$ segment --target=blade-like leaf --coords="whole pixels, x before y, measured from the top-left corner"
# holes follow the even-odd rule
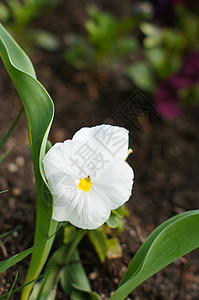
[[[104,262],[106,258],[108,246],[107,242],[107,238],[106,234],[102,231],[98,229],[96,230],[94,230],[88,231],[88,236],[96,251],[102,263],[103,262]]]
[[[6,150],[0,157],[0,164],[3,162],[10,152],[12,150],[10,149]]]
[[[159,226],[148,238],[139,249],[129,265],[129,266],[120,284],[120,287],[116,291],[111,298],[111,300],[120,300],[125,299],[125,297],[141,283],[177,259],[189,252],[199,247],[199,209],[194,211],[189,211],[176,216],[168,220]]]
[[[101,295],[99,295],[95,292],[89,291],[82,289],[78,286],[77,287],[74,283],[73,285],[73,291],[71,296],[71,300],[102,300],[100,296]]]
[[[83,267],[81,263],[80,264],[80,259],[77,249],[73,254],[71,258],[73,262],[70,263],[64,267],[61,276],[61,286],[64,291],[67,295],[70,295],[70,299],[77,300],[101,300],[100,296],[96,293],[91,291],[90,285],[87,276]]]
[[[17,123],[18,122],[23,111],[23,106],[22,108],[17,116],[15,120],[7,132],[3,138],[0,142],[0,150],[2,149],[3,145],[4,145],[11,134]]]
[[[49,95],[41,84],[37,81],[34,69],[31,62],[27,56],[6,31],[0,23],[0,54],[4,64],[15,86],[22,101],[26,114],[28,126],[30,144],[35,173],[36,185],[37,207],[35,237],[34,244],[37,244],[53,233],[57,226],[57,222],[52,220],[52,209],[53,201],[52,196],[47,187],[42,164],[42,160],[45,154],[47,138],[54,114],[54,105]],[[31,261],[26,281],[26,283],[37,277],[41,271],[46,260],[52,245],[53,239],[50,239],[47,243],[42,245],[39,249],[34,252]],[[33,285],[29,285],[23,290],[22,297],[23,300],[27,299]]]
[[[7,232],[0,235],[0,239],[2,239],[3,238],[11,235],[19,229],[22,227],[18,226],[17,227]]]
[[[38,280],[48,275],[48,273],[45,273],[43,274],[38,277],[34,279],[30,282],[28,282],[25,284],[5,294],[1,296],[0,295],[0,299],[4,299],[9,296],[9,294],[11,295],[19,291],[24,288],[24,287],[29,285],[30,284],[34,283]]]
[[[6,270],[16,264],[20,261],[24,259],[24,258],[32,253],[38,248],[42,247],[43,243],[44,244],[55,235],[56,232],[55,231],[52,235],[45,239],[41,242],[37,244],[36,244],[32,247],[25,250],[3,261],[0,262],[0,273]],[[61,227],[58,227],[57,232],[58,230]]]
[[[0,191],[0,195],[1,194],[9,191],[7,190],[2,190],[4,191]]]
[[[7,295],[7,300],[9,300],[10,297],[13,290],[18,277],[18,272],[17,270],[14,281],[9,292],[8,297]]]
[[[42,281],[37,283],[36,287],[35,285],[30,296],[30,300],[46,300],[50,299],[53,300],[56,298],[56,294],[57,288],[59,281],[61,272],[64,267],[67,250],[67,248],[64,244],[63,246],[59,248],[55,251],[50,259],[49,259],[47,264],[45,268],[48,273],[48,277],[47,275]]]
[[[56,294],[59,281],[60,277],[60,267],[56,266],[51,270],[53,271],[49,272],[48,276],[45,277],[45,285],[44,290],[43,288],[41,293],[40,290],[40,286],[42,286],[42,284],[40,282],[36,284],[38,284],[40,285],[36,294],[33,288],[33,292],[35,293],[31,293],[31,298],[29,299],[40,300],[48,300],[48,299],[52,300],[56,299]]]

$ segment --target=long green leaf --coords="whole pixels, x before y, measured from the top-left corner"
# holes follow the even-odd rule
[[[52,239],[56,232],[54,232],[54,233],[39,243],[11,257],[5,260],[0,262],[0,273],[6,270],[19,262],[32,253],[37,249],[40,248],[41,250],[42,245],[46,243],[48,240]],[[60,225],[57,230],[58,231],[59,227],[60,229]]]
[[[10,297],[14,288],[16,282],[18,277],[18,272],[17,270],[14,281],[9,292],[8,297],[7,295],[7,300],[9,300]]]
[[[66,265],[63,269],[61,275],[61,286],[65,293],[70,296],[70,299],[75,300],[101,300],[101,297],[96,293],[91,291],[90,283],[89,282],[85,271],[80,261],[80,257],[78,252],[79,251],[75,250],[71,258],[73,262],[72,264],[72,262]]]
[[[52,220],[52,213],[53,201],[52,196],[47,187],[42,164],[42,160],[45,154],[47,138],[50,129],[54,114],[54,105],[48,93],[36,78],[35,72],[31,62],[27,56],[6,31],[0,23],[0,54],[4,64],[15,86],[22,101],[26,114],[28,126],[30,144],[35,173],[36,185],[37,207],[35,237],[34,244],[37,244],[53,233],[57,226],[57,222]],[[26,280],[28,282],[37,277],[41,271],[46,260],[52,245],[53,239],[51,239],[37,250],[33,253],[29,269]],[[33,285],[30,285],[23,290],[21,299],[23,300],[27,299]]]
[[[2,190],[4,191],[0,191],[0,195],[1,194],[9,191],[7,190]]]
[[[129,265],[129,266],[121,282],[119,287],[110,299],[113,300],[120,300],[125,299],[125,297],[141,283],[177,259],[189,252],[199,247],[199,209],[194,211],[189,211],[178,215],[168,220],[159,226],[148,238],[139,249]]]
[[[23,111],[23,106],[22,108],[18,114],[15,120],[7,132],[3,138],[0,142],[0,150],[2,149],[3,145],[4,145],[11,134],[13,130],[18,122]]]
[[[7,237],[11,235],[19,229],[22,227],[18,226],[17,227],[7,232],[0,235],[0,239]]]
[[[49,272],[48,276],[45,277],[43,282],[39,283],[36,284],[39,286],[35,286],[32,292],[31,295],[30,299],[39,300],[48,300],[48,299],[52,300],[56,299],[56,294],[59,281],[60,277],[61,268],[58,266],[53,266],[55,267],[51,269],[51,272]],[[45,282],[45,286],[43,289],[42,283]],[[35,291],[35,287],[38,289],[36,290]]]
[[[19,291],[24,288],[24,287],[36,282],[37,281],[42,278],[48,275],[48,273],[45,273],[43,274],[38,277],[34,279],[30,282],[28,282],[17,288],[1,296],[0,295],[0,299],[5,299],[10,293],[11,295]]]
[[[3,162],[10,152],[12,150],[10,149],[6,150],[0,157],[0,164]]]
[[[63,268],[64,268],[66,255],[67,251],[67,248],[64,244],[63,246],[59,248],[54,252],[53,253],[52,257],[49,259],[47,264],[45,268],[48,273],[48,277],[47,275],[41,282],[38,282],[36,286],[35,285],[30,296],[30,300],[47,300],[49,299],[54,300],[56,297],[56,293],[58,284],[60,279],[60,275]]]

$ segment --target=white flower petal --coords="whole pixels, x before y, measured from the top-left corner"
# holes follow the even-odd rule
[[[69,175],[77,179],[80,178],[84,178],[88,176],[90,172],[90,169],[86,168],[86,166],[82,166],[82,162],[78,160],[77,156],[74,154],[77,153],[82,147],[82,143],[78,141],[76,141],[68,140],[63,143],[58,143],[56,144],[48,151],[43,160],[44,165],[44,169],[48,182],[52,176],[56,177],[55,176],[56,173],[59,178],[61,174],[65,175]]]
[[[60,221],[68,221],[75,226],[85,229],[95,229],[101,226],[105,222],[107,221],[110,215],[111,210],[110,206],[110,202],[106,196],[101,191],[97,192],[94,187],[91,186],[90,192],[85,192],[81,190],[78,190],[75,198],[69,203],[64,207],[60,208],[55,206],[53,213],[53,219]]]
[[[125,160],[127,156],[128,150],[128,145],[129,135],[128,137],[129,132],[125,128],[117,126],[113,126],[105,124],[92,127],[85,127],[76,132],[72,140],[77,140],[83,143],[89,142],[88,143],[93,150],[97,149],[103,156],[105,160],[109,160],[115,157],[121,158],[121,159]]]
[[[119,207],[126,202],[131,197],[134,174],[132,169],[126,162],[119,159],[114,159],[107,165],[103,169],[99,170],[93,176],[91,173],[91,181],[97,192],[102,193],[108,197],[111,203],[111,210],[115,209]]]

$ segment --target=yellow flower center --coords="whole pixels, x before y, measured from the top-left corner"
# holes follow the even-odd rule
[[[85,190],[83,191],[88,192],[90,190],[91,184],[90,178],[89,176],[84,179],[80,179],[79,183],[77,187],[80,189]]]

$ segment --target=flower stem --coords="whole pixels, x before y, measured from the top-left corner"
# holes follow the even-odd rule
[[[81,240],[82,240],[83,236],[86,234],[87,230],[81,229],[79,229],[76,234],[76,236],[70,246],[67,252],[65,259],[65,264],[68,264],[70,260],[71,256]]]

